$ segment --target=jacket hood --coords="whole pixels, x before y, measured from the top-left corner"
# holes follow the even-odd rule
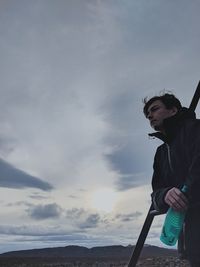
[[[180,127],[183,122],[188,119],[196,119],[196,115],[195,112],[185,107],[181,107],[183,108],[173,116],[172,116],[168,118],[164,119],[163,123],[166,134],[166,135],[160,132],[156,132],[148,134],[151,137],[155,137],[160,139],[165,142],[169,142],[173,137],[176,132]]]

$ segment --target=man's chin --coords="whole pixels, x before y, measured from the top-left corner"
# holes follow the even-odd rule
[[[159,125],[153,125],[152,128],[156,131],[160,131],[161,129]]]
[[[156,131],[161,131],[162,127],[162,125],[159,125],[161,124],[156,121],[152,121],[151,127]]]

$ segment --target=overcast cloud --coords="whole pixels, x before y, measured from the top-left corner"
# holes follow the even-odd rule
[[[0,160],[0,185],[1,187],[14,188],[18,189],[27,187],[38,188],[42,190],[48,191],[52,189],[52,186],[47,182],[43,181],[40,179],[36,177],[30,175],[25,172],[14,167],[6,162],[2,160]]]
[[[62,209],[55,203],[51,203],[53,204],[42,205],[38,205],[30,207],[27,211],[28,213],[33,219],[40,220],[52,218],[57,219],[59,218],[62,212]]]
[[[120,244],[135,244],[150,203],[152,167],[153,156],[159,141],[149,140],[147,133],[152,131],[142,113],[143,106],[142,99],[147,96],[151,97],[164,89],[170,90],[178,96],[184,105],[188,106],[199,80],[200,58],[199,11],[200,5],[199,1],[129,0],[56,0],[0,0],[0,31],[1,35],[0,50],[0,96],[0,186],[1,220],[0,233],[1,237],[0,252],[19,249],[61,245],[81,245],[88,246]],[[147,239],[148,243],[162,245],[158,239],[162,221],[162,215]],[[21,203],[17,207],[11,203]],[[199,108],[196,115],[200,115]]]

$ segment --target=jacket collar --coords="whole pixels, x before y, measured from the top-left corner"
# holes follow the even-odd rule
[[[180,111],[173,116],[165,119],[164,120],[163,122],[166,135],[160,132],[156,132],[148,134],[151,137],[155,138],[155,137],[160,139],[164,142],[168,143],[173,139],[176,134],[177,130],[180,129],[181,126],[186,119],[195,119],[196,117],[196,116],[195,112],[190,110],[187,108],[183,107]]]

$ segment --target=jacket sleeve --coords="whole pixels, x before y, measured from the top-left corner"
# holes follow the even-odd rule
[[[187,129],[187,138],[185,141],[187,157],[189,160],[189,167],[188,174],[186,178],[186,186],[187,184],[189,189],[188,192],[188,196],[191,204],[199,204],[200,202],[200,120],[194,120],[191,126],[190,123]]]
[[[160,212],[164,212],[163,213],[167,212],[169,205],[165,203],[164,198],[169,189],[173,188],[171,187],[166,187],[163,180],[162,179],[159,165],[160,157],[160,147],[158,147],[154,159],[153,169],[152,186],[153,191],[151,195],[154,208],[155,209]]]

